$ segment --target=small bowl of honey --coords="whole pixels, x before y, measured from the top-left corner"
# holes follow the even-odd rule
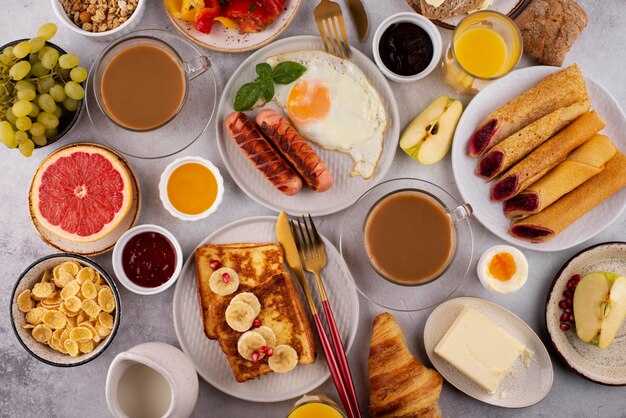
[[[222,201],[224,189],[223,181],[218,168],[209,161],[199,157],[187,156],[175,160],[167,166],[161,176],[159,186],[160,198],[165,209],[173,216],[185,221],[195,221],[206,218],[217,210]]]

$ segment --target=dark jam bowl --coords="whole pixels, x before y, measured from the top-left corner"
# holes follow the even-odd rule
[[[121,236],[114,247],[112,257],[113,268],[118,281],[129,290],[140,295],[153,295],[161,292],[167,289],[175,283],[181,272],[183,263],[183,254],[179,243],[173,234],[161,226],[150,224],[144,224],[133,227]],[[134,282],[126,273],[124,267],[124,249],[132,239],[143,233],[155,233],[164,236],[171,245],[174,252],[175,262],[174,270],[170,277],[163,283],[155,287],[149,287],[141,286]]]
[[[57,141],[69,132],[76,123],[79,118],[84,106],[85,99],[83,98],[80,102],[79,106],[75,112],[65,113],[59,118],[58,133],[55,137],[48,139],[47,143],[44,147]],[[28,39],[19,39],[8,43],[0,47],[0,51],[9,46],[14,46],[23,41],[28,41]],[[45,45],[56,49],[60,55],[66,54],[66,51],[51,42],[46,42]],[[80,85],[85,89],[85,82],[80,83]],[[44,148],[35,144],[35,148]]]
[[[432,22],[422,16],[412,12],[405,12],[393,15],[384,20],[378,27],[374,34],[372,47],[374,59],[378,67],[387,78],[393,81],[401,83],[406,83],[416,81],[425,77],[435,69],[441,60],[442,48],[442,40],[440,32]],[[390,61],[389,57],[381,56],[381,49],[385,49],[391,31],[397,31],[398,28],[405,30],[407,24],[413,25],[418,28],[416,32],[420,32],[428,37],[432,46],[432,56],[429,62],[417,67],[415,74],[411,74],[404,69],[395,72],[385,64],[385,61]],[[430,45],[427,38],[425,44],[426,49],[430,49]],[[408,50],[402,46],[399,50],[401,54]],[[397,73],[404,71],[405,75]],[[381,44],[385,41],[385,45]]]

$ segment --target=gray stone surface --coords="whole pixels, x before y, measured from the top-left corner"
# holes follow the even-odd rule
[[[72,369],[61,369],[39,363],[23,350],[12,333],[8,317],[10,292],[19,273],[34,260],[54,251],[39,239],[30,221],[27,206],[27,192],[30,179],[41,160],[55,148],[80,140],[93,140],[93,131],[85,112],[73,131],[57,144],[35,152],[32,158],[24,160],[18,152],[0,148],[0,395],[0,417],[109,417],[104,394],[107,367],[116,354],[142,342],[161,341],[177,345],[172,320],[171,302],[174,289],[149,297],[135,295],[122,288],[123,316],[119,333],[105,353],[87,365]],[[506,410],[480,403],[445,383],[440,402],[444,417],[626,417],[626,390],[590,383],[568,370],[550,349],[555,373],[554,386],[546,399],[533,407],[517,410]],[[623,68],[624,62],[626,3],[622,0],[578,0],[590,15],[589,26],[568,56],[565,64],[577,62],[587,76],[594,78],[613,93],[622,106],[626,106],[626,85]],[[140,179],[144,202],[140,222],[160,224],[172,231],[181,242],[185,255],[189,255],[198,242],[221,225],[245,217],[273,213],[250,200],[225,174],[226,194],[220,210],[208,219],[197,223],[184,223],[168,215],[158,199],[158,181],[161,171],[175,157],[152,161],[129,159]],[[531,268],[527,285],[515,295],[495,296],[482,288],[475,274],[476,258],[470,274],[456,294],[483,297],[503,305],[524,319],[549,346],[549,341],[544,322],[544,306],[548,287],[562,263],[586,246],[605,241],[624,240],[626,233],[626,215],[622,215],[615,223],[592,240],[568,250],[549,254],[525,251]],[[234,399],[202,381],[194,417],[284,417],[292,403],[256,404]],[[2,1],[0,15],[0,43],[33,35],[42,22],[55,21],[49,1],[41,0]],[[367,358],[372,318],[383,310],[361,297],[361,315],[357,339],[349,355],[362,407],[366,408],[369,389]],[[440,72],[436,71],[424,80],[408,85],[392,85],[400,105],[402,124],[406,123],[428,103],[440,94],[451,94],[442,82]],[[406,176],[423,178],[435,182],[458,196],[451,170],[450,157],[432,167],[421,166],[399,151],[387,178]],[[358,43],[347,17],[352,44],[370,56],[373,29],[389,14],[410,10],[403,0],[365,0],[372,27],[365,43]],[[80,55],[85,65],[89,65],[104,46],[62,28],[53,42]],[[423,326],[430,311],[396,315],[405,331],[411,349],[428,364],[422,341]],[[215,127],[213,123],[202,137],[182,154],[197,155],[210,159],[225,173],[215,142]],[[316,33],[312,13],[316,1],[304,0],[298,16],[282,37]],[[228,55],[206,51],[213,63],[221,91],[229,75],[248,55]],[[158,27],[171,28],[160,0],[151,0],[139,28]],[[473,220],[476,257],[486,248],[502,242]],[[341,213],[318,220],[321,231],[337,244]],[[327,382],[314,392],[336,395],[332,383]],[[111,272],[110,254],[96,258]],[[449,40],[450,32],[443,30],[444,44]]]

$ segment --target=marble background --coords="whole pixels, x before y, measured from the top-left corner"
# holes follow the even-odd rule
[[[18,152],[0,148],[0,417],[109,417],[104,392],[107,369],[116,354],[142,342],[161,341],[176,345],[171,306],[173,288],[156,296],[139,296],[121,288],[124,310],[121,327],[114,341],[104,354],[89,364],[74,369],[60,369],[42,364],[28,355],[14,337],[8,317],[10,292],[19,273],[34,260],[54,251],[39,239],[30,221],[27,208],[27,191],[31,177],[42,159],[55,148],[80,140],[93,141],[93,131],[85,111],[75,128],[62,141],[34,153],[33,158],[25,159]],[[555,375],[553,389],[541,403],[525,409],[508,410],[482,404],[445,383],[439,404],[445,417],[626,417],[626,389],[601,386],[587,381],[567,369],[551,350]],[[624,59],[626,2],[622,0],[578,0],[590,17],[589,25],[567,58],[565,64],[577,62],[586,76],[593,78],[613,93],[622,107],[626,106],[626,80],[624,76]],[[129,158],[140,179],[144,202],[140,223],[157,223],[172,231],[178,237],[186,256],[206,236],[220,226],[243,217],[273,214],[246,196],[226,173],[224,202],[217,213],[199,223],[184,223],[169,215],[158,201],[158,182],[161,171],[174,157],[151,161]],[[626,213],[614,224],[590,241],[568,250],[549,254],[525,250],[530,266],[530,274],[527,285],[515,295],[496,296],[483,289],[474,273],[477,257],[469,275],[455,295],[482,297],[503,305],[525,320],[548,345],[549,340],[544,323],[544,308],[547,289],[562,263],[587,246],[605,241],[624,240],[626,233]],[[284,417],[293,402],[257,404],[234,399],[202,381],[194,416],[247,417]],[[55,20],[49,0],[1,0],[0,43],[31,36],[42,22]],[[362,407],[366,408],[369,389],[367,358],[372,319],[381,309],[361,297],[359,331],[353,350],[349,354]],[[401,110],[401,121],[403,126],[429,102],[441,94],[453,94],[442,83],[440,71],[436,71],[425,79],[409,85],[392,84]],[[399,151],[387,178],[407,176],[430,180],[458,195],[453,179],[449,156],[436,166],[426,167],[416,163]],[[410,10],[404,0],[364,0],[370,19],[370,34],[364,43],[359,43],[349,25],[351,44],[371,56],[371,40],[374,29],[389,14]],[[87,67],[105,46],[62,28],[53,42],[79,55]],[[416,313],[395,315],[405,330],[409,346],[416,355],[427,363],[422,340],[423,327],[430,310]],[[215,142],[215,127],[213,123],[202,137],[182,153],[210,159],[225,173]],[[246,58],[247,54],[228,55],[206,51],[213,63],[220,91],[233,70]],[[303,0],[298,16],[282,37],[304,34],[316,34],[312,13],[315,1]],[[171,28],[160,0],[149,0],[140,27]],[[490,246],[503,243],[473,220],[476,257]],[[319,229],[337,245],[339,237],[337,227],[342,217],[341,213],[319,219]],[[330,394],[336,393],[329,380],[315,391]],[[110,254],[95,258],[111,272]],[[445,45],[451,32],[442,30]],[[465,105],[471,97],[461,97]],[[532,64],[525,59],[520,66]],[[346,14],[345,2],[339,0]]]

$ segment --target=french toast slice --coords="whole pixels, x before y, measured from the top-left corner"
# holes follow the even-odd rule
[[[257,317],[263,325],[272,328],[277,338],[277,345],[286,344],[294,348],[298,354],[300,364],[313,364],[316,359],[316,347],[311,327],[300,297],[294,284],[293,279],[288,273],[278,273],[262,284],[248,291],[256,295],[261,305],[261,310]],[[211,321],[217,325],[218,339],[222,350],[226,355],[236,380],[241,383],[272,372],[267,363],[267,358],[263,358],[256,363],[246,360],[238,353],[237,344],[242,333],[235,331],[225,321],[225,311],[234,295],[229,295],[216,303],[211,311]]]
[[[196,249],[195,254],[196,279],[205,334],[209,339],[216,339],[217,335],[215,327],[211,320],[210,310],[213,304],[224,298],[212,292],[209,285],[209,279],[214,270],[209,266],[212,260],[220,261],[220,267],[228,267],[238,272],[240,285],[236,293],[244,292],[261,284],[268,280],[274,275],[285,271],[284,266],[282,247],[276,243],[234,243],[221,245],[208,244]]]

